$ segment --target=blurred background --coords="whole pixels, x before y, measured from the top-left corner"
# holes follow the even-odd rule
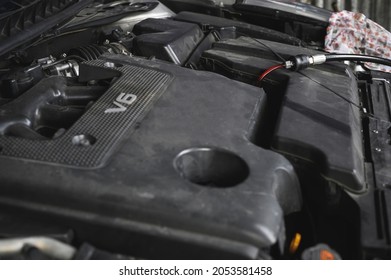
[[[301,2],[312,4],[316,6],[325,8],[331,10],[347,10],[356,12],[360,12],[389,30],[391,30],[391,0],[301,0]]]

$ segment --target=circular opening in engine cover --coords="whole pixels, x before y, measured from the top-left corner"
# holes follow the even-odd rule
[[[239,184],[247,178],[249,174],[249,170],[248,166],[244,160],[232,152],[226,150],[214,148],[192,148],[183,151],[174,159],[174,167],[181,176],[193,183],[204,186],[211,187],[231,187]]]

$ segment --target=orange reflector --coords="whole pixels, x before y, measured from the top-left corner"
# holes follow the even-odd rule
[[[334,260],[335,258],[332,252],[331,252],[327,250],[321,250],[320,255],[320,260]]]
[[[290,244],[289,252],[292,254],[294,254],[297,250],[298,249],[301,242],[302,237],[300,233],[296,233],[293,238]]]

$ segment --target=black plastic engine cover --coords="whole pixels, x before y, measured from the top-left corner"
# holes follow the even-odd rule
[[[0,135],[2,150],[0,157],[0,205],[3,211],[19,213],[24,209],[29,216],[45,218],[52,222],[74,229],[79,241],[87,240],[102,249],[150,258],[258,258],[261,249],[269,249],[273,244],[284,244],[284,215],[300,210],[301,198],[297,179],[291,164],[282,156],[254,145],[249,139],[254,132],[255,123],[262,117],[266,100],[263,90],[212,73],[190,70],[162,62],[112,55],[82,64],[80,71],[80,80],[94,80],[119,76],[110,87],[66,133],[53,140],[34,140]],[[77,145],[73,138],[78,135],[88,135],[97,140],[89,145]]]
[[[254,142],[264,147],[268,147],[285,155],[294,161],[302,160],[315,166],[326,180],[335,182],[350,192],[361,193],[366,192],[364,160],[361,130],[362,130],[359,103],[357,84],[355,77],[346,65],[340,64],[328,64],[307,69],[301,73],[282,70],[267,76],[264,85],[270,102],[268,106],[273,111],[258,124],[263,123],[272,124],[260,127],[261,132]],[[282,62],[269,50],[271,49],[287,60],[291,55],[305,54],[312,55],[320,52],[300,47],[290,46],[276,42],[240,37],[240,38],[223,41],[214,44],[213,49],[205,51],[201,59],[203,64],[206,69],[219,72],[231,78],[247,82],[254,82],[262,70]],[[269,141],[265,143],[264,138],[266,133],[270,134]]]
[[[135,25],[133,31],[137,36],[134,41],[134,52],[141,56],[148,57],[152,56],[164,60],[172,62],[179,65],[184,65],[187,60],[195,48],[200,43],[204,36],[203,32],[196,24],[176,21],[163,19],[147,19]]]

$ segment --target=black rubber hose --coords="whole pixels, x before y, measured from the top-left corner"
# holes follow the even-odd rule
[[[371,56],[367,55],[349,54],[328,54],[324,56],[326,56],[326,60],[327,62],[332,61],[349,61],[366,62],[370,62],[384,65],[391,66],[391,60],[379,57]]]

